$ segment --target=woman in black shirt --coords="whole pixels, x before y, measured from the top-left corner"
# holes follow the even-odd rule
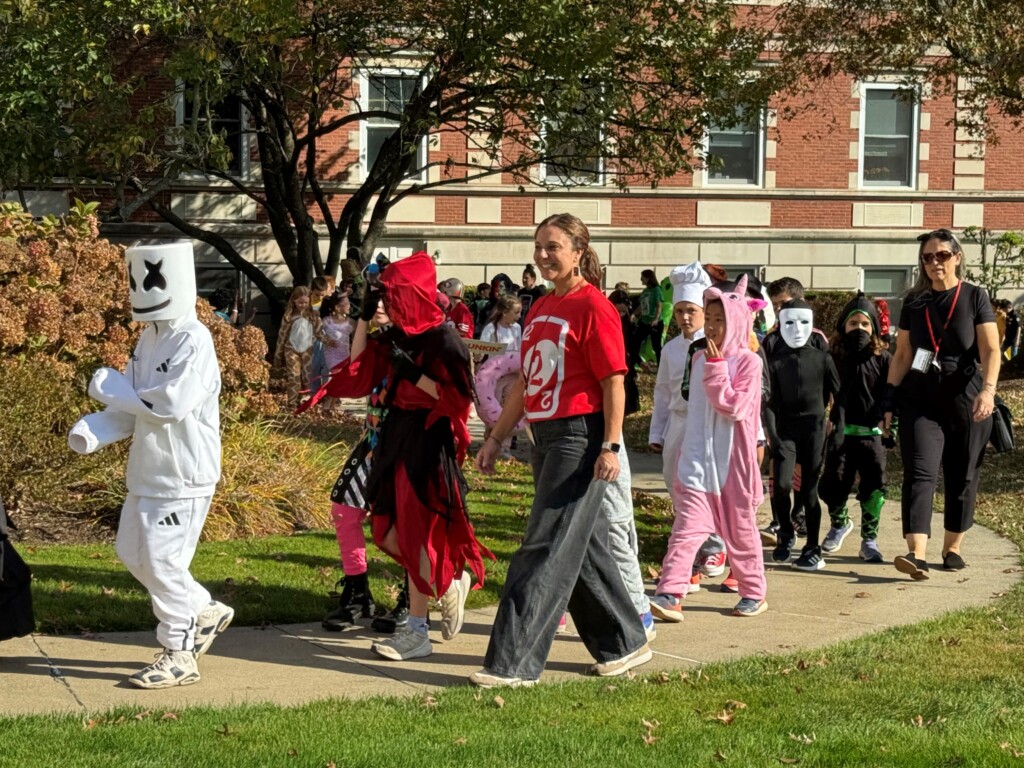
[[[943,228],[920,237],[918,282],[908,294],[901,313],[896,351],[888,374],[884,426],[888,437],[893,409],[898,404],[900,444],[904,467],[902,490],[902,518],[909,554],[894,559],[897,569],[918,581],[929,578],[925,555],[940,464],[943,471],[945,492],[943,570],[960,570],[965,564],[959,552],[965,532],[972,526],[982,458],[991,433],[995,391],[999,370],[998,334],[991,302],[984,289],[963,281],[963,251],[954,234]]]

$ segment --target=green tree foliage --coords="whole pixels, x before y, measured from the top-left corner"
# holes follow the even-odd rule
[[[384,3],[361,0],[188,0],[180,2],[53,0],[44,4],[23,0],[3,17],[5,47],[0,56],[0,94],[13,87],[7,110],[33,105],[27,124],[0,122],[0,145],[25,155],[13,180],[21,184],[61,173],[82,183],[109,183],[115,198],[104,217],[124,220],[145,205],[190,236],[211,244],[270,297],[280,301],[284,293],[212,228],[183,220],[168,205],[167,191],[183,174],[198,171],[224,181],[259,204],[296,284],[337,269],[346,248],[358,248],[364,260],[385,231],[389,212],[405,198],[440,185],[504,175],[523,185],[544,184],[531,169],[544,162],[573,174],[598,162],[617,186],[653,185],[700,160],[701,142],[709,124],[734,125],[793,83],[801,71],[794,61],[763,67],[764,51],[773,34],[771,16],[721,0],[686,3],[654,3],[625,0],[404,0]],[[255,140],[255,172],[245,176],[228,170],[225,132],[205,118],[210,107],[229,97],[239,97],[250,118],[243,130]],[[412,70],[422,83],[399,108],[358,99],[358,74],[382,66]],[[385,117],[396,126],[366,171],[341,167],[336,159],[361,121]],[[470,152],[451,152],[423,167],[421,145],[457,133]],[[172,131],[176,98],[192,103],[191,119]],[[87,58],[71,82],[60,85],[61,65],[82,59]],[[11,149],[9,137],[33,137]],[[36,88],[33,74],[41,69],[45,76]]]
[[[963,235],[965,241],[977,243],[980,247],[979,262],[967,265],[967,279],[985,287],[991,298],[996,299],[1000,289],[1024,287],[1024,233],[1017,231],[994,232],[988,229],[974,226],[964,230]]]
[[[806,64],[813,78],[827,78],[843,72],[866,78],[884,73],[902,75],[910,86],[928,82],[934,95],[954,93],[960,77],[971,86],[970,95],[961,94],[961,106],[966,108],[958,118],[960,126],[983,134],[991,129],[991,116],[1001,113],[1019,127],[1024,113],[1024,5],[1017,0],[919,0],[897,3],[886,0],[788,0],[779,8],[778,27],[783,59],[796,59]]]

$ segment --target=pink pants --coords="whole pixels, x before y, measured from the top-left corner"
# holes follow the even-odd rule
[[[368,513],[363,509],[341,504],[332,503],[331,516],[336,528],[336,533],[339,546],[343,570],[346,576],[353,576],[362,574],[367,572],[366,541],[363,529],[363,523]]]
[[[663,594],[686,595],[694,561],[700,547],[710,534],[717,532],[726,542],[733,575],[738,580],[738,590],[741,597],[757,600],[765,599],[766,591],[762,547],[756,523],[756,508],[750,506],[726,505],[720,496],[687,488],[677,482],[674,496],[679,501],[675,509],[675,521],[670,535],[657,592]]]

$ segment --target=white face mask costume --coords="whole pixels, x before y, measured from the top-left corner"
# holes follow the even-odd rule
[[[157,637],[166,650],[187,651],[211,639],[202,622],[211,601],[209,593],[187,573],[220,473],[221,449],[219,423],[220,373],[212,336],[195,315],[196,289],[192,246],[187,242],[128,247],[126,257],[133,320],[147,322],[124,373],[108,368],[97,369],[89,385],[89,395],[106,406],[105,410],[85,416],[69,432],[69,446],[78,453],[90,453],[119,440],[132,437],[126,475],[127,496],[121,513],[117,541],[117,556],[150,593],[159,623]],[[129,678],[138,687],[163,687],[195,681],[150,667]]]
[[[161,245],[134,245],[125,251],[131,297],[132,316],[134,321],[147,322],[177,319],[186,315],[195,308],[196,294],[195,268],[192,247],[187,241]]]
[[[787,346],[794,349],[798,349],[806,345],[813,332],[813,311],[808,307],[789,307],[795,302],[789,302],[779,311],[779,325],[780,333]]]

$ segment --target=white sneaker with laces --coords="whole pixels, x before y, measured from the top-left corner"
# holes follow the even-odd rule
[[[372,651],[383,657],[391,660],[400,661],[430,656],[432,652],[432,646],[427,632],[418,632],[407,627],[400,632],[386,639],[374,642],[371,647]]]
[[[174,651],[167,649],[162,649],[154,663],[131,675],[127,680],[134,686],[145,689],[156,689],[188,685],[198,682],[200,678],[195,654],[191,651]]]
[[[441,597],[439,601],[442,615],[441,626],[442,639],[449,640],[453,638],[460,632],[464,622],[465,614],[465,603],[469,593],[471,584],[471,575],[468,571],[464,571],[458,580],[453,580],[447,591]]]
[[[212,643],[230,624],[234,616],[233,608],[217,601],[211,601],[197,617],[194,641],[194,652],[197,658],[206,653]]]

